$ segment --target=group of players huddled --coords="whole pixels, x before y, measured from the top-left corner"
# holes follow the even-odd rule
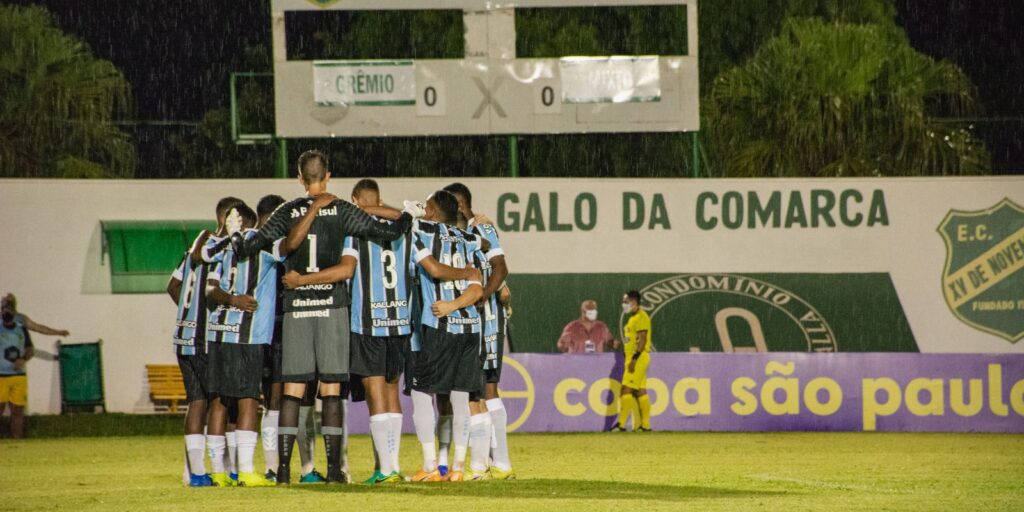
[[[325,192],[330,176],[327,158],[319,151],[306,151],[298,160],[299,179],[307,193],[291,202],[272,194],[260,200],[256,213],[238,198],[223,198],[217,205],[217,232],[200,234],[173,274],[167,291],[178,305],[174,341],[189,403],[185,426],[186,474],[188,486],[263,486],[289,484],[293,446],[300,435],[302,402],[318,395],[322,405],[321,427],[327,459],[326,477],[305,463],[300,482],[349,483],[344,415],[348,400],[367,400],[376,471],[365,483],[376,484],[408,480],[424,482],[514,478],[507,446],[505,410],[498,395],[509,293],[504,284],[508,272],[498,235],[488,219],[473,214],[470,189],[457,182],[431,194],[425,202],[405,201],[403,211],[384,206],[377,183],[366,178],[355,184],[350,203]],[[411,478],[403,477],[398,464],[403,416],[398,394],[403,373],[405,393],[412,395],[414,427],[423,449],[423,466]],[[265,402],[261,428],[267,473],[254,471],[260,396]],[[449,445],[454,444],[454,456],[448,469]],[[206,471],[205,454],[208,450],[212,471]],[[464,467],[467,448],[471,453],[470,466]]]

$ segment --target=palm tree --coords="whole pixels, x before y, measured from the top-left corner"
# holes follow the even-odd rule
[[[112,63],[94,57],[86,45],[56,28],[48,12],[40,7],[0,6],[0,177],[114,177],[129,176],[133,173],[135,150],[129,137],[111,122],[114,114],[128,108],[130,94],[129,83]]]
[[[719,75],[705,104],[705,125],[713,166],[729,176],[858,176],[982,174],[990,167],[989,154],[969,131],[938,119],[971,113],[974,105],[974,88],[964,73],[952,63],[936,61],[914,50],[901,30],[891,25],[831,23],[816,18],[787,20],[780,35],[764,43],[750,60]]]

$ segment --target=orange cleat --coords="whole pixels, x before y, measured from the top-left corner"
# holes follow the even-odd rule
[[[427,472],[421,469],[412,476],[411,481],[414,482],[440,482],[444,480],[437,469]]]

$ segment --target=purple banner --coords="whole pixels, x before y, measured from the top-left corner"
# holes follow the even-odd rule
[[[1024,355],[873,353],[842,353],[820,354],[794,353],[722,354],[654,353],[648,371],[652,429],[666,431],[794,431],[1024,432]],[[622,354],[516,354],[506,358],[500,388],[513,432],[562,432],[606,430],[614,425],[618,408],[619,380],[623,369]],[[350,425],[354,432],[366,432],[368,423],[365,404],[351,405]],[[411,403],[403,399],[407,432],[412,432]]]

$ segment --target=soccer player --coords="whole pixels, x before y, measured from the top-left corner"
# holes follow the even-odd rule
[[[504,252],[496,230],[487,218],[479,219],[472,209],[472,193],[464,184],[457,182],[449,185],[444,189],[454,194],[458,201],[460,224],[463,220],[469,232],[487,240],[489,248],[479,264],[484,270],[484,297],[482,310],[485,359],[483,364],[485,381],[484,388],[485,409],[490,416],[480,428],[485,428],[488,423],[493,430],[493,465],[488,471],[490,479],[514,479],[515,475],[512,469],[507,442],[507,413],[498,394],[498,385],[501,374],[507,319],[504,308],[499,302],[499,292],[504,288],[508,272]]]
[[[212,235],[204,231],[195,240],[172,275],[167,288],[168,293],[177,306],[177,311],[173,341],[180,370],[182,374],[188,405],[185,421],[186,468],[190,486],[210,486],[214,484],[205,469],[205,440],[204,431],[207,413],[207,361],[205,341],[207,313],[204,289],[207,280],[208,266],[202,259],[202,252],[206,245],[220,242],[227,234],[226,219],[229,211],[243,202],[239,198],[225,197],[216,204],[217,229]]]
[[[630,317],[624,328],[624,354],[627,359],[626,368],[623,374],[620,399],[621,406],[618,424],[613,431],[625,431],[626,422],[635,407],[638,412],[639,422],[633,421],[634,430],[650,432],[650,402],[646,387],[646,372],[650,362],[651,330],[650,316],[639,306],[640,296],[639,291],[631,290],[623,296],[622,304],[623,312]]]
[[[290,483],[290,467],[292,450],[297,433],[299,405],[308,381],[315,376],[319,379],[322,402],[322,429],[328,460],[327,483],[344,483],[349,479],[342,470],[341,461],[343,418],[340,384],[348,379],[349,365],[349,299],[343,285],[323,284],[304,286],[284,292],[284,310],[282,356],[282,379],[285,383],[279,419],[279,465],[276,483],[284,485]],[[340,263],[343,238],[350,235],[363,235],[382,240],[393,240],[400,237],[409,225],[412,216],[406,212],[393,224],[379,222],[350,203],[338,200],[325,192],[330,176],[327,157],[318,151],[307,151],[298,158],[299,180],[308,194],[278,207],[264,226],[251,238],[232,237],[236,253],[244,257],[254,254],[271,242],[287,235],[282,251],[289,254],[284,264],[288,271],[296,270],[302,275]]]
[[[275,312],[272,343],[264,345],[263,376],[262,392],[264,399],[264,413],[261,423],[261,436],[265,465],[265,478],[276,482],[276,471],[278,466],[277,439],[277,431],[282,389],[281,376],[281,347],[282,309],[280,284],[277,284],[275,295]],[[287,201],[280,196],[272,194],[262,197],[257,206],[258,228],[264,225],[274,210]],[[283,264],[277,263],[277,274],[283,274]]]
[[[440,189],[428,199],[424,220],[418,222],[414,231],[414,259],[417,263],[423,309],[419,352],[416,358],[412,383],[415,421],[418,436],[424,448],[424,467],[413,480],[431,481],[439,479],[433,447],[434,420],[432,395],[450,395],[453,412],[455,459],[452,470],[446,477],[449,481],[463,481],[463,464],[468,445],[471,412],[469,402],[482,396],[482,367],[480,361],[480,318],[474,303],[483,297],[479,274],[472,280],[443,281],[429,271],[428,257],[457,268],[469,267],[475,244],[484,243],[472,235],[463,236],[454,226],[457,219],[457,199],[450,193]],[[433,308],[435,302],[460,300],[467,305],[436,317]]]
[[[210,313],[207,325],[209,393],[212,401],[208,437],[213,467],[212,479],[219,487],[233,484],[220,463],[223,459],[223,433],[227,423],[227,406],[238,407],[236,424],[238,484],[244,486],[270,486],[275,484],[254,470],[254,455],[257,441],[256,420],[263,370],[264,345],[269,345],[273,337],[277,287],[277,263],[284,259],[280,252],[281,239],[254,257],[241,259],[230,249],[220,254],[220,260],[210,272],[207,289],[207,299],[218,306]],[[243,237],[255,236],[256,213],[242,203],[235,208],[242,217]]]
[[[410,274],[415,270],[410,266],[411,240],[409,234],[389,243],[382,243],[362,237],[346,237],[341,265],[300,277],[296,272],[285,275],[285,284],[289,287],[336,282],[351,278],[352,305],[350,322],[352,334],[351,345],[351,374],[361,377],[370,412],[370,429],[378,467],[365,484],[398,482],[402,480],[398,460],[403,419],[398,393],[399,380],[404,364],[403,352],[413,328],[412,306],[415,296]],[[356,184],[352,192],[352,202],[365,210],[392,217],[400,212],[382,206],[379,187],[374,180],[363,179]],[[472,272],[432,262],[427,263],[440,278],[468,277]]]

